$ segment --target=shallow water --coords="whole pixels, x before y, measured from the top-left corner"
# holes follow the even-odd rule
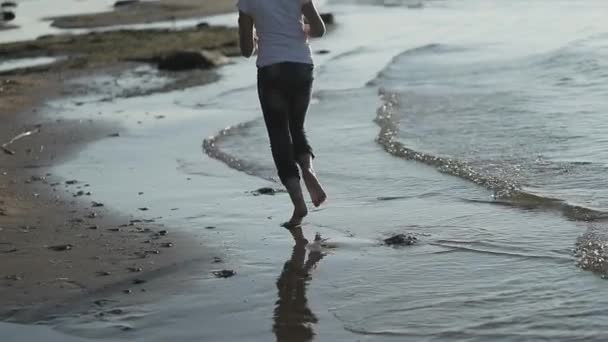
[[[59,58],[49,57],[39,57],[37,58],[25,58],[6,60],[0,61],[0,72],[3,72],[20,69],[46,65],[56,62]]]
[[[50,0],[16,0],[17,6],[15,10],[16,18],[12,23],[18,28],[5,31],[0,31],[0,43],[34,39],[42,35],[64,32],[64,30],[54,28],[50,26],[51,22],[47,18],[58,16],[88,13],[95,13],[110,10],[115,1],[111,0],[52,0],[52,5]]]
[[[291,237],[278,226],[290,211],[286,194],[255,197],[246,192],[264,186],[276,186],[264,127],[258,112],[253,65],[244,61],[222,69],[223,79],[217,84],[146,98],[134,98],[77,106],[63,100],[49,105],[69,117],[101,116],[121,122],[125,126],[120,138],[99,141],[53,173],[90,182],[95,198],[127,212],[143,205],[151,208],[149,215],[202,241],[206,248],[223,251],[225,263],[218,267],[237,270],[235,278],[215,279],[209,272],[184,268],[172,276],[187,284],[187,291],[173,290],[161,301],[130,307],[120,306],[121,294],[114,296],[124,314],[99,319],[97,308],[58,317],[46,322],[60,331],[77,336],[152,341],[178,340],[397,341],[602,341],[607,338],[603,324],[608,315],[605,279],[576,265],[603,272],[605,227],[601,219],[605,208],[602,124],[605,66],[603,62],[608,26],[602,18],[607,6],[603,1],[429,1],[409,9],[410,1],[341,1],[328,4],[341,23],[326,39],[315,43],[315,49],[329,48],[332,53],[317,57],[315,99],[308,118],[309,135],[317,154],[316,167],[330,197],[324,209],[312,211],[304,228],[309,238],[318,231],[332,244],[320,261],[313,252],[310,274],[301,274],[303,250],[292,251]],[[381,239],[399,232],[417,235],[420,243],[407,249],[380,246]],[[233,126],[213,142],[224,160],[211,159],[203,153],[203,140]],[[513,193],[530,195],[524,202]]]

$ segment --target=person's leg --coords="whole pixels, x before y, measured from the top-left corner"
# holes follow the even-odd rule
[[[317,177],[313,167],[312,161],[314,154],[306,136],[304,125],[311,97],[313,78],[313,66],[305,64],[290,64],[291,72],[293,76],[292,83],[289,88],[289,128],[293,144],[294,154],[297,161],[302,171],[302,176],[314,206],[318,207],[326,200],[327,196]]]
[[[282,79],[286,78],[281,76],[281,65],[274,65],[269,67],[261,68],[258,75],[258,93],[269,138],[273,158],[281,181],[285,186],[289,194],[294,207],[294,211],[290,220],[284,224],[288,227],[299,225],[308,212],[302,193],[298,169],[294,155],[294,151],[289,129],[289,121],[288,116],[289,106],[289,102],[282,86]]]

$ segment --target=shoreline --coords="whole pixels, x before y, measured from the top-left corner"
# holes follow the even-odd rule
[[[117,125],[106,122],[83,122],[71,120],[40,120],[38,107],[44,102],[61,96],[59,87],[50,90],[34,104],[15,115],[4,116],[0,135],[8,137],[18,132],[39,129],[39,132],[17,141],[9,147],[16,155],[2,154],[0,172],[0,250],[3,260],[0,270],[0,299],[4,305],[0,313],[0,319],[22,322],[38,320],[38,307],[85,297],[88,293],[136,278],[146,278],[147,273],[194,258],[203,258],[208,253],[189,237],[178,234],[154,222],[145,222],[136,216],[122,214],[95,201],[95,194],[88,191],[88,184],[61,178],[48,173],[52,167],[68,160],[90,143],[103,139],[111,139],[110,135],[120,129]],[[48,80],[42,86],[27,89],[27,93],[40,95],[39,90],[60,85],[60,79]],[[23,96],[23,102],[17,102],[16,107],[31,100],[31,96]],[[164,248],[170,243],[173,248]]]
[[[50,115],[44,104],[52,100],[70,97],[80,91],[72,89],[69,81],[85,76],[115,74],[139,64],[127,61],[125,56],[109,53],[84,59],[77,49],[99,51],[90,40],[101,39],[101,34],[92,33],[83,35],[51,36],[28,42],[1,44],[0,51],[5,56],[16,58],[27,56],[54,56],[62,52],[70,58],[55,64],[0,73],[0,109],[2,113],[0,131],[4,143],[23,132],[32,131],[31,135],[22,138],[7,146],[14,154],[2,153],[0,159],[0,249],[3,260],[0,270],[0,299],[4,305],[0,313],[2,321],[32,322],[42,319],[47,306],[51,312],[62,303],[76,303],[93,293],[143,279],[159,270],[167,270],[189,260],[211,260],[211,256],[196,239],[174,232],[151,220],[142,220],[136,215],[126,215],[95,201],[95,193],[89,193],[88,184],[57,177],[49,173],[50,168],[69,159],[90,143],[104,139],[120,139],[114,135],[122,128],[106,120],[64,120],[59,113]],[[173,45],[164,45],[165,50],[139,46],[133,57],[157,56],[192,45],[192,40],[200,39],[198,45],[229,54],[236,37],[232,29],[211,27],[169,32],[165,30],[142,30],[158,37],[161,31],[169,38],[186,37]],[[174,75],[172,84],[147,92],[134,92],[128,96],[139,96],[202,85],[218,80],[212,69]],[[131,44],[133,30],[102,34],[114,37],[110,43]],[[81,44],[74,44],[75,39],[85,39]],[[88,95],[96,90],[84,89]]]

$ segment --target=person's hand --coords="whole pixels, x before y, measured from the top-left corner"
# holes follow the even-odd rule
[[[252,55],[257,55],[258,49],[258,37],[256,32],[254,32],[253,35],[253,51]]]
[[[310,31],[311,29],[309,24],[303,24],[303,30],[305,34],[306,39],[309,39],[310,37]]]

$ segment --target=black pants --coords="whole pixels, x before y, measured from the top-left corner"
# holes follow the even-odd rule
[[[285,62],[258,68],[258,93],[270,141],[271,150],[280,180],[284,183],[286,179],[293,177],[300,178],[296,160],[304,154],[313,154],[305,134],[304,123],[310,101],[313,81],[313,64]]]

